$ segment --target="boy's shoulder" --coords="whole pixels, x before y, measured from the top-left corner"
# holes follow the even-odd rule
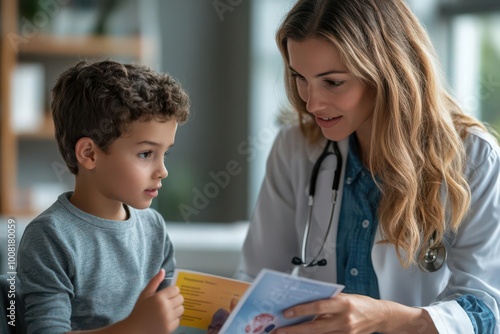
[[[152,208],[140,209],[142,210],[134,209],[129,207],[130,212],[131,216],[134,215],[136,216],[137,224],[141,226],[144,230],[153,230],[155,234],[164,236],[168,234],[167,229],[167,225],[165,220],[161,214],[156,210]]]
[[[141,229],[145,227],[147,229],[165,229],[165,221],[159,212],[154,209],[150,208],[139,210],[127,206],[130,216],[128,220],[122,222],[110,221],[89,215],[73,206],[69,201],[72,193],[67,192],[60,195],[56,201],[48,208],[31,221],[25,230],[47,231],[51,230],[58,234],[72,234],[77,233],[82,228],[86,229],[90,225],[99,229],[116,230],[133,229],[141,225]]]
[[[68,192],[60,195],[56,201],[52,205],[46,209],[32,220],[28,225],[28,227],[36,227],[40,225],[56,225],[63,222],[68,219],[69,213],[61,202],[61,199],[70,195],[72,193]]]
[[[50,240],[53,242],[60,242],[55,240],[64,239],[64,235],[71,229],[68,228],[72,220],[71,216],[60,202],[59,198],[67,194],[61,194],[58,199],[48,208],[41,213],[32,220],[27,225],[23,233],[20,245],[21,249],[25,246],[29,247],[35,243],[40,243],[45,240]]]
[[[61,245],[66,245],[71,244],[73,248],[83,243],[89,242],[99,236],[107,235],[109,238],[113,239],[112,235],[119,239],[125,235],[143,235],[156,238],[160,240],[165,239],[168,235],[166,224],[160,213],[155,210],[150,208],[139,210],[129,207],[130,218],[125,221],[111,221],[95,217],[79,211],[77,208],[73,207],[69,200],[71,193],[63,193],[59,197],[52,205],[31,221],[23,232],[22,241],[23,246],[27,246],[34,243],[47,243]]]
[[[152,208],[140,209],[142,210],[134,209],[129,207],[130,212],[131,211],[135,211],[136,215],[137,215],[139,220],[144,220],[153,221],[161,223],[164,223],[164,220],[161,214],[156,210]]]

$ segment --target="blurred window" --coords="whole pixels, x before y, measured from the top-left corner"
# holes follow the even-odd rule
[[[499,133],[500,129],[500,33],[500,1],[478,1],[465,4],[456,3],[443,6],[442,12],[449,22],[451,48],[449,55],[450,69],[449,77],[459,102],[464,109],[490,125]]]
[[[275,136],[279,129],[279,119],[280,111],[287,106],[287,99],[284,92],[284,64],[275,41],[275,35],[281,21],[296,0],[252,0],[251,33],[251,50],[252,54],[250,82],[250,135],[254,142],[252,147],[255,153],[250,161],[249,214],[253,211],[258,193],[265,173],[265,164]]]

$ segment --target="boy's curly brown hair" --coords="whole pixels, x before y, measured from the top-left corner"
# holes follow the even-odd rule
[[[126,132],[129,124],[135,121],[147,121],[155,119],[163,122],[173,120],[180,124],[186,122],[189,116],[190,101],[187,94],[176,80],[167,74],[156,72],[145,66],[136,64],[123,64],[110,60],[95,62],[81,61],[61,74],[58,79],[52,91],[53,102],[51,106],[55,128],[55,134],[60,152],[70,171],[76,175],[78,171],[78,164],[75,153],[75,147],[78,140],[84,137],[89,137],[102,150],[106,152],[112,142]]]

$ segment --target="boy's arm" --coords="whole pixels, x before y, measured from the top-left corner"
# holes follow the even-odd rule
[[[120,334],[124,333],[131,334],[170,334],[178,327],[180,318],[184,311],[182,304],[183,298],[178,287],[172,286],[158,292],[157,289],[163,281],[165,276],[165,272],[163,268],[157,275],[152,278],[139,297],[130,315],[125,319],[107,327],[94,330],[67,332],[73,334]]]
[[[74,267],[70,261],[71,257],[60,241],[57,233],[52,230],[52,226],[43,226],[32,221],[27,227],[21,240],[18,251],[18,257],[17,278],[19,279],[22,302],[24,306],[24,316],[27,332],[65,332],[71,328],[71,305],[70,298],[74,297],[73,286],[67,273],[72,272]]]
[[[25,319],[28,332],[71,333],[71,307],[70,298],[74,295],[72,283],[68,276],[74,269],[68,259],[72,258],[71,254],[65,254],[69,251],[63,247],[63,243],[57,241],[57,233],[52,233],[45,228],[39,230],[35,224],[28,227],[21,241],[18,254],[19,260],[18,271],[25,308]],[[111,325],[98,329],[73,333],[100,333],[104,334],[125,333],[171,333],[179,325],[179,319],[183,312],[182,304],[183,300],[178,288],[173,286],[156,293],[158,286],[163,282],[165,275],[165,270],[161,269],[159,273],[151,279],[138,298],[132,311],[128,317]]]

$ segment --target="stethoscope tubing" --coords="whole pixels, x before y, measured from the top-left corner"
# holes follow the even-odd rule
[[[326,265],[326,259],[318,260],[325,245],[332,226],[335,209],[337,201],[337,195],[339,187],[343,161],[337,142],[328,140],[321,154],[313,166],[310,178],[308,200],[308,214],[302,242],[301,254],[302,258],[294,257],[291,262],[297,266],[299,265],[303,267],[322,266]],[[332,207],[329,219],[329,223],[320,248],[313,258],[307,262],[307,255],[308,241],[311,228],[312,212],[313,212],[315,191],[320,168],[325,158],[332,154],[336,156],[337,160],[337,164],[334,173],[334,177],[332,185]],[[445,264],[447,257],[447,252],[445,247],[441,241],[437,246],[431,247],[435,238],[435,231],[429,242],[429,246],[423,258],[418,261],[419,266],[423,271],[431,273],[439,270]],[[333,152],[328,149],[332,144]]]
[[[310,180],[308,202],[308,216],[304,232],[301,252],[302,258],[300,262],[303,267],[309,267],[317,265],[325,265],[327,260],[322,260],[318,261],[319,256],[323,250],[330,231],[332,226],[333,217],[336,205],[342,167],[342,157],[337,142],[328,140],[321,154],[313,167]],[[319,170],[325,158],[332,154],[336,156],[337,160],[337,165],[334,174],[334,179],[332,185],[332,208],[327,229],[320,248],[312,260],[307,261],[307,249],[312,217],[317,180],[319,174]],[[329,146],[332,144],[333,152],[329,151]]]

